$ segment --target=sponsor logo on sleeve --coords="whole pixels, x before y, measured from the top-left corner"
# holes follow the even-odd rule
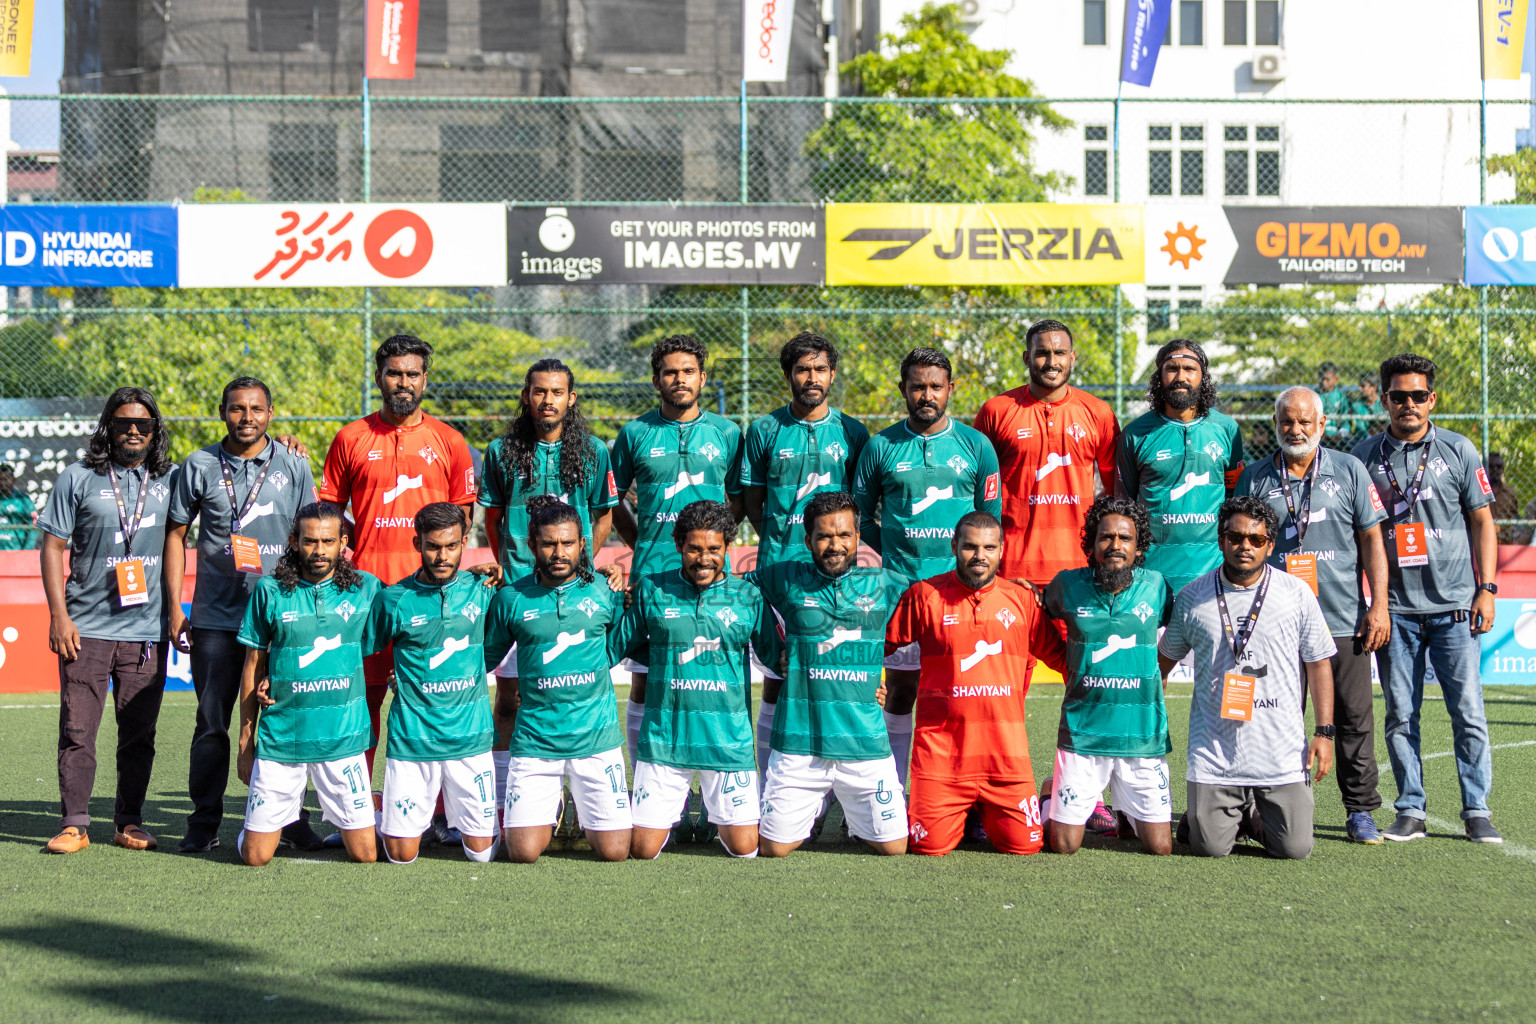
[[[608,498],[617,497],[618,493],[614,474],[611,469],[607,474]]]
[[[1478,467],[1476,471],[1477,481],[1481,492],[1485,495],[1492,495],[1492,490],[1491,485],[1484,467]]]
[[[984,490],[984,500],[997,500],[999,493],[999,474],[993,473],[986,478]]]
[[[1373,509],[1377,511],[1384,511],[1384,505],[1379,493],[1372,482],[1368,487],[1370,501]]]

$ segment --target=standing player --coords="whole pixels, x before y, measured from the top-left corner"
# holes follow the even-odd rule
[[[449,823],[461,833],[464,856],[483,863],[494,859],[497,834],[494,764],[490,753],[494,735],[485,668],[484,642],[488,609],[495,591],[471,573],[459,571],[468,531],[460,507],[450,503],[432,503],[414,517],[420,567],[416,573],[383,591],[373,605],[374,633],[380,643],[392,642],[396,684],[389,715],[381,829],[386,857],[397,864],[414,861],[440,795],[450,812]]]
[[[1029,757],[1025,697],[1037,658],[1066,674],[1062,640],[1029,589],[997,576],[1002,550],[1002,525],[989,513],[973,511],[960,518],[951,544],[956,567],[949,573],[913,584],[902,598],[886,632],[887,652],[915,642],[921,653],[921,680],[916,690],[901,680],[891,680],[887,705],[904,712],[917,699],[909,809],[911,852],[943,856],[959,845],[968,811],[978,804],[988,840],[1001,852],[1033,855],[1044,845],[1040,809]]]
[[[1095,494],[1094,471],[1097,467],[1105,492],[1114,493],[1115,449],[1120,427],[1107,403],[1069,384],[1076,355],[1070,329],[1056,320],[1040,320],[1028,329],[1025,340],[1030,383],[992,398],[983,405],[973,426],[992,442],[1000,464],[1004,550],[1000,572],[1005,578],[1026,580],[1043,589],[1059,572],[1084,565],[1080,548],[1085,511]]]
[[[189,762],[188,791],[194,805],[180,851],[199,853],[217,849],[229,768],[229,724],[238,697],[245,654],[237,636],[251,595],[259,581],[280,564],[297,510],[316,499],[310,463],[267,435],[273,412],[269,387],[253,377],[237,377],[223,388],[219,409],[227,431],[225,439],[188,455],[173,491],[163,552],[165,589],[169,596],[169,636],[181,651],[189,653],[198,706]],[[186,534],[194,517],[198,523],[198,567],[190,621],[182,611],[180,600],[186,566]],[[301,811],[298,822],[286,824],[284,839],[300,849],[317,849],[321,843],[308,824],[308,811]]]
[[[485,635],[485,668],[499,664],[515,644],[518,703],[510,738],[502,837],[511,861],[532,864],[548,847],[559,818],[562,788],[567,780],[589,843],[603,861],[619,861],[630,856],[631,820],[623,754],[623,735],[618,724],[608,656],[608,631],[623,609],[623,599],[594,577],[585,548],[580,513],[551,495],[529,498],[529,539],[535,563],[534,572],[503,587],[490,604]],[[511,690],[497,687],[497,718],[511,719]]]
[[[38,532],[34,527],[37,511],[32,499],[16,490],[16,469],[10,464],[0,463],[0,550],[28,550],[36,547]]]
[[[237,844],[244,863],[259,867],[269,862],[278,848],[283,826],[297,818],[307,782],[313,782],[325,819],[339,826],[342,845],[353,860],[367,864],[376,861],[375,813],[364,753],[374,742],[367,711],[362,659],[376,647],[371,606],[382,588],[378,578],[354,568],[343,552],[343,512],[337,505],[322,501],[303,506],[295,518],[287,550],[271,575],[262,577],[252,594],[238,638],[246,650],[241,685],[238,773],[250,787],[244,827]],[[270,705],[258,711],[257,683],[270,679]]]
[[[682,568],[651,574],[636,581],[633,600],[610,637],[613,659],[646,649],[656,681],[647,692],[633,781],[634,827],[631,856],[654,860],[685,812],[696,772],[708,821],[716,827],[721,845],[734,857],[758,856],[759,791],[750,714],[751,644],[766,664],[777,664],[778,638],[760,591],[751,583],[726,572],[728,546],[735,540],[736,521],[730,508],[721,502],[696,501],[681,510],[673,528]]]
[[[1118,494],[1141,502],[1149,509],[1154,541],[1147,554],[1146,567],[1161,573],[1175,592],[1221,563],[1216,524],[1217,509],[1235,487],[1243,467],[1243,445],[1236,422],[1216,410],[1217,390],[1203,349],[1194,341],[1175,339],[1159,349],[1147,391],[1151,410],[1129,424],[1120,437],[1117,460]]]
[[[1171,796],[1166,755],[1172,750],[1157,651],[1158,634],[1171,615],[1174,599],[1161,575],[1143,567],[1152,532],[1146,508],[1135,502],[1105,493],[1087,509],[1081,545],[1090,565],[1060,572],[1044,591],[1045,613],[1067,628],[1066,688],[1059,728],[1052,792],[1042,799],[1052,850],[1069,855],[1080,849],[1087,823],[1106,787],[1111,788],[1113,805],[1150,854],[1171,854]]]
[[[425,505],[444,500],[464,507],[469,516],[477,489],[469,448],[460,432],[419,409],[428,381],[432,347],[415,336],[400,334],[387,339],[375,351],[376,381],[384,400],[379,411],[340,429],[327,454],[319,494],[322,500],[352,507],[351,547],[357,567],[378,577],[387,586],[418,570],[420,561],[414,546],[414,516]],[[380,711],[392,662],[386,649],[367,660],[366,669],[368,714],[377,737]],[[366,755],[371,778],[374,750],[371,744]]]
[[[806,560],[810,557],[800,528],[807,503],[823,491],[848,491],[859,457],[869,438],[867,427],[827,404],[840,361],[837,349],[828,339],[805,330],[790,340],[780,352],[780,363],[791,390],[792,402],[755,421],[746,435],[741,478],[746,516],[760,536],[756,564],[763,568],[783,560]],[[772,732],[779,681],[766,677],[757,724],[759,772],[766,772],[767,736]]]
[[[614,492],[623,496],[634,486],[634,513],[621,502],[614,511],[614,527],[633,552],[629,580],[680,567],[680,557],[672,539],[672,526],[682,509],[697,500],[728,502],[739,523],[742,513],[740,506],[742,433],[734,423],[701,407],[699,400],[706,378],[707,349],[690,335],[674,335],[659,341],[650,353],[654,384],[661,407],[623,425],[612,449]],[[625,720],[631,763],[635,762],[639,731],[645,708],[646,669],[643,663],[631,659],[632,686]]]
[[[886,568],[857,567],[859,512],[853,497],[842,490],[819,493],[804,509],[804,544],[812,560],[787,559],[761,565],[746,578],[757,585],[777,618],[788,654],[780,697],[783,711],[772,718],[772,738],[760,734],[758,742],[770,744],[764,780],[760,850],[766,857],[786,856],[808,839],[828,793],[837,795],[852,834],[883,854],[902,854],[907,850],[907,821],[901,776],[875,694],[881,684],[885,629],[910,581]],[[909,750],[898,751],[903,766]]]

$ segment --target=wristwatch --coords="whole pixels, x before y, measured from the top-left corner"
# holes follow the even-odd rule
[[[1332,740],[1335,738],[1335,726],[1331,724],[1327,725],[1320,725],[1315,728],[1314,735]]]
[[[1486,591],[1496,596],[1498,592],[1498,587],[1496,583],[1483,583],[1478,585],[1477,589],[1480,591]]]

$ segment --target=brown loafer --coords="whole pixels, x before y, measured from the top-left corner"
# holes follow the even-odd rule
[[[48,842],[45,847],[46,852],[53,854],[64,854],[77,852],[89,846],[90,842],[85,830],[74,826],[70,826],[65,828]]]
[[[157,840],[137,825],[129,824],[118,829],[114,839],[115,844],[126,849],[135,850],[154,850],[157,846]]]

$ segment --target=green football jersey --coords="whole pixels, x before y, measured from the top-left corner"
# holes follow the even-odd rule
[[[757,564],[764,565],[784,559],[810,560],[804,540],[803,510],[814,495],[827,490],[849,490],[858,459],[870,437],[865,425],[831,407],[820,420],[806,421],[795,418],[787,405],[755,421],[747,432],[741,471],[741,485],[765,488]]]
[[[374,631],[373,603],[383,587],[378,578],[359,570],[360,585],[348,591],[338,590],[332,578],[315,585],[300,580],[293,590],[285,593],[274,576],[263,576],[253,591],[237,640],[246,647],[269,650],[268,672],[272,705],[261,710],[256,733],[256,757],[284,763],[316,763],[356,755],[368,749],[374,741],[366,700],[363,659],[381,646]]]
[[[756,645],[761,660],[770,665],[778,660],[779,638],[758,588],[741,578],[728,575],[702,590],[684,578],[678,569],[640,578],[631,603],[610,637],[612,661],[644,651],[650,673],[637,753],[638,760],[689,770],[756,771],[750,700],[751,673],[749,643]]]
[[[26,550],[36,547],[38,531],[32,527],[36,519],[37,509],[32,499],[21,493],[14,491],[0,499],[0,524],[9,528],[0,531],[0,550]]]
[[[886,627],[910,580],[883,567],[855,567],[838,577],[828,577],[811,562],[779,562],[747,574],[747,580],[756,583],[779,622],[787,655],[786,675],[776,704],[770,747],[781,752],[852,761],[881,759],[892,755],[881,707],[875,701],[882,678]]]
[[[861,540],[882,554],[884,567],[915,581],[952,571],[956,565],[950,544],[957,521],[972,510],[982,510],[1000,518],[999,464],[992,441],[974,429],[951,418],[943,432],[923,436],[912,431],[904,419],[873,436],[861,455],[852,492],[861,509]],[[876,525],[876,505],[884,505]]]
[[[501,437],[492,441],[485,451],[478,502],[482,507],[504,509],[501,527],[503,542],[501,562],[509,579],[517,579],[534,571],[534,561],[528,538],[529,518],[525,503],[533,496],[552,494],[574,507],[581,519],[583,536],[590,556],[595,557],[592,542],[591,509],[602,510],[616,506],[619,500],[615,486],[607,447],[595,437],[589,437],[591,451],[587,466],[586,479],[579,493],[571,494],[560,476],[560,460],[563,442],[539,443],[534,457],[534,473],[531,483],[514,471],[507,458],[507,438]]]
[[[1170,620],[1175,598],[1161,574],[1144,568],[1135,568],[1131,585],[1114,595],[1096,585],[1091,567],[1060,572],[1045,589],[1044,607],[1047,614],[1065,624],[1068,638],[1066,687],[1058,733],[1058,747],[1081,754],[1118,757],[1160,757],[1172,750],[1157,651],[1159,629]]]
[[[1217,541],[1217,512],[1230,489],[1235,488],[1243,466],[1243,444],[1236,422],[1214,410],[1188,424],[1170,419],[1153,410],[1135,419],[1121,434],[1117,456],[1117,473],[1120,492],[1145,504],[1149,510],[1154,541],[1146,557],[1146,568],[1162,573],[1175,593],[1221,562]]]
[[[545,587],[532,573],[500,589],[490,604],[485,634],[484,671],[494,670],[514,643],[517,647],[517,673],[520,704],[509,746],[511,755],[555,759],[581,758],[623,746],[607,651],[609,631],[623,609],[623,593],[612,593],[602,576],[587,584],[575,576],[559,588]]]
[[[494,733],[483,651],[488,607],[496,593],[469,572],[460,572],[442,587],[421,582],[416,573],[383,590],[374,603],[375,633],[383,643],[392,643],[396,683],[388,720],[387,757],[407,761],[445,761],[473,756],[491,750]]]
[[[629,574],[631,579],[681,566],[681,559],[672,538],[673,525],[682,508],[697,500],[727,501],[728,495],[740,493],[742,433],[734,423],[714,413],[703,411],[692,421],[675,421],[664,418],[657,409],[624,424],[612,448],[612,462],[616,493],[623,496],[633,484],[636,491],[637,542]]]

